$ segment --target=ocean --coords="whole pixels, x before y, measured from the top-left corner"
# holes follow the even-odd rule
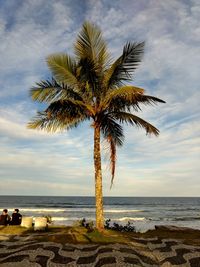
[[[116,222],[121,224],[125,224],[129,221],[135,226],[137,231],[143,232],[149,229],[154,229],[155,225],[164,225],[168,224],[172,225],[190,227],[200,229],[200,198],[196,197],[104,197],[104,213],[105,219],[111,219],[111,222]],[[24,216],[34,216],[32,217],[51,215],[54,224],[65,225],[70,225],[83,218],[87,220],[95,220],[95,197],[70,197],[42,196],[0,196],[0,209],[8,208],[10,215],[14,208],[20,208],[20,213]]]

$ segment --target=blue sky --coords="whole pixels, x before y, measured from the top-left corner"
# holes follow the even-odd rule
[[[128,41],[146,41],[144,59],[134,76],[133,84],[146,89],[146,93],[159,97],[168,103],[152,107],[145,107],[139,115],[159,128],[161,133],[159,137],[147,137],[144,131],[133,128],[125,127],[126,138],[123,147],[118,149],[116,175],[113,189],[109,190],[110,180],[109,170],[106,153],[103,154],[104,194],[108,196],[200,196],[200,148],[199,143],[200,122],[199,94],[200,80],[200,0],[170,0],[166,1],[158,0],[117,0],[113,1],[105,0],[48,0],[0,0],[0,153],[0,194],[35,195],[94,195],[93,162],[93,135],[92,130],[87,123],[69,132],[53,134],[26,129],[26,124],[41,106],[32,102],[28,95],[30,87],[36,82],[51,76],[45,62],[47,55],[56,52],[63,52],[73,53],[72,46],[84,20],[89,20],[100,26],[108,43],[109,48],[115,58],[122,53],[123,45]]]

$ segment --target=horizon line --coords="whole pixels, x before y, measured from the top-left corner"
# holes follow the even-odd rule
[[[19,196],[28,197],[91,197],[95,198],[95,196],[79,195],[67,195],[69,196],[65,195],[16,195],[13,194],[9,195],[0,195],[0,197],[4,197],[8,196],[6,197],[14,196],[19,197],[17,196],[21,197]],[[102,196],[105,197],[110,197],[110,198],[114,197],[121,198],[119,197],[124,198],[126,197],[131,198],[129,197],[133,198],[135,197],[136,198],[157,198],[155,197],[160,198],[200,198],[200,196]]]

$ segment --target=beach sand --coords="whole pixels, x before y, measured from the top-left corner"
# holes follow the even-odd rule
[[[51,227],[45,232],[36,232],[19,227],[8,226],[0,228],[0,267],[43,267],[47,266],[51,267],[78,266],[93,267],[136,266],[154,266],[169,267],[167,266],[185,267],[190,266],[195,267],[200,266],[200,231],[187,228],[176,228],[164,227],[144,233],[120,233],[113,231],[104,231],[102,234],[96,231],[88,232],[85,228],[79,227]]]

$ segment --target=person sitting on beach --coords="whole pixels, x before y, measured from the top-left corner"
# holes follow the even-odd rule
[[[12,215],[11,224],[12,225],[20,225],[21,224],[22,216],[19,212],[19,209],[14,209],[14,211]]]
[[[8,210],[6,209],[5,208],[0,216],[0,225],[5,225],[5,226],[9,224],[11,218],[10,217],[8,213]]]

